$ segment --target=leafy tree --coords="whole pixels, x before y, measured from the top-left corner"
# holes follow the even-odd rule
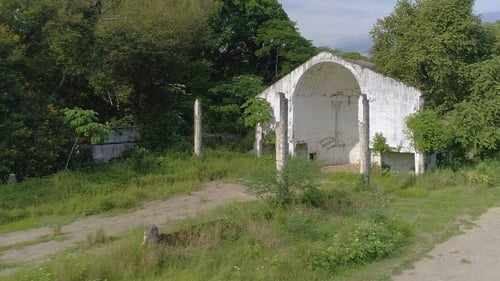
[[[92,53],[94,40],[93,29],[98,19],[99,9],[89,1],[85,0],[65,1],[50,0],[36,1],[23,0],[15,1],[0,0],[0,20],[10,31],[18,39],[16,43],[16,50],[19,55],[16,68],[26,79],[25,87],[46,97],[50,95],[63,102],[70,104],[80,104],[84,103],[95,107],[99,105],[91,96],[81,94],[88,91],[88,84],[85,78],[88,74],[90,61],[93,57]]]
[[[5,178],[8,173],[15,173],[19,179],[46,175],[58,170],[62,165],[65,154],[64,147],[67,141],[67,133],[60,114],[57,109],[57,99],[45,95],[38,90],[32,89],[31,82],[25,75],[26,66],[25,53],[29,47],[25,42],[24,34],[20,32],[11,26],[6,14],[0,13],[0,136],[0,181]],[[0,9],[5,9],[13,3],[1,3]],[[22,22],[24,26],[29,22]]]
[[[267,72],[262,73],[267,80],[272,81],[286,74],[298,65],[304,62],[318,52],[312,45],[311,42],[303,38],[297,31],[295,23],[288,20],[273,19],[264,23],[257,31],[256,43],[261,47],[255,53],[257,57],[263,57],[268,58],[263,69]]]
[[[210,54],[214,61],[214,66],[217,71],[217,77],[223,81],[239,75],[252,73],[265,76],[265,81],[272,81],[276,76],[276,69],[281,70],[281,74],[310,58],[309,54],[314,54],[314,49],[309,41],[302,38],[295,29],[295,25],[289,18],[277,0],[251,0],[247,1],[233,0],[218,0],[218,11],[213,19],[212,24],[215,36],[211,45]],[[286,61],[290,61],[290,66],[281,69]],[[281,62],[276,59],[276,51],[281,58]]]
[[[215,59],[216,69],[220,70],[220,78],[225,79],[241,74],[255,72],[255,51],[258,49],[255,40],[258,28],[265,22],[271,19],[289,19],[279,3],[275,0],[252,0],[248,1],[232,0],[219,0],[217,3],[219,8],[212,22],[216,36],[212,45],[211,54]],[[229,69],[229,65],[234,66]]]
[[[495,43],[492,47],[492,53],[496,55],[500,55],[500,20],[495,21],[497,22],[491,23],[484,23],[484,27],[491,37],[495,38]]]
[[[294,203],[302,203],[319,206],[321,199],[321,194],[318,188],[318,181],[320,170],[317,162],[307,160],[300,157],[292,157],[287,159],[283,168],[280,172],[272,171],[268,171],[256,174],[252,177],[248,183],[250,191],[254,193],[258,196],[264,198],[276,207],[282,208]]]
[[[70,125],[64,122],[63,108],[87,108],[104,120],[124,124],[134,124],[140,127],[143,143],[148,149],[157,150],[167,148],[192,132],[192,105],[195,98],[201,97],[210,110],[206,117],[210,130],[216,132],[227,131],[242,135],[247,133],[242,117],[252,119],[250,112],[260,103],[253,99],[263,88],[263,81],[271,81],[309,58],[316,51],[307,40],[303,39],[276,0],[211,0],[203,1],[181,0],[177,1],[143,0],[92,1],[84,0],[65,1],[53,0],[0,0],[0,133],[4,136],[0,141],[0,178],[11,172],[17,173],[19,178],[49,174],[63,167],[71,146]],[[281,43],[265,50],[271,41]]]
[[[68,168],[69,162],[77,145],[83,140],[88,139],[93,143],[98,143],[104,141],[108,137],[110,129],[105,125],[97,122],[98,120],[97,116],[98,114],[92,110],[86,110],[76,107],[72,109],[67,108],[63,110],[64,116],[64,121],[73,129],[76,134],[74,142],[65,164],[65,170]]]
[[[387,140],[383,135],[382,133],[378,132],[376,133],[375,134],[372,143],[372,150],[379,153],[383,153],[389,151],[390,148],[388,144],[387,145]]]
[[[254,75],[242,75],[233,78],[229,81],[224,82],[209,90],[211,97],[208,106],[209,110],[206,114],[206,121],[205,121],[207,130],[220,133],[223,132],[241,135],[245,135],[246,131],[241,120],[243,113],[243,106],[249,100],[255,99],[253,98],[264,89],[262,78]]]
[[[479,61],[485,58],[489,53],[493,39],[481,25],[479,16],[473,14],[473,0],[424,0],[415,2],[408,0],[399,0],[393,12],[382,20],[378,20],[371,32],[374,43],[372,50],[374,61],[384,73],[402,80],[423,90],[426,104],[430,108],[440,108],[445,111],[451,109],[455,103],[462,101],[468,96],[468,86],[461,75],[465,66]]]
[[[255,97],[247,100],[240,108],[244,109],[242,118],[244,125],[253,129],[259,124],[263,125],[264,127],[269,124],[272,120],[273,115],[271,105],[264,99],[259,97]]]
[[[408,134],[416,150],[428,154],[430,154],[442,151],[450,147],[452,143],[453,139],[452,131],[448,123],[442,118],[440,116],[436,110],[427,109],[413,114],[407,117],[406,122],[408,129]]]
[[[97,95],[115,109],[120,116],[132,115],[141,129],[144,145],[155,150],[166,148],[177,140],[177,136],[190,132],[190,119],[194,97],[189,97],[186,86],[187,83],[200,94],[208,84],[207,79],[211,73],[210,64],[201,59],[192,59],[199,54],[211,32],[207,22],[213,10],[212,1],[200,1],[122,0],[118,4],[111,1],[103,4],[104,14],[96,29],[97,43],[96,54],[100,59],[95,61],[93,74],[88,78]],[[206,67],[196,77],[201,78],[197,81],[188,81],[189,73],[199,66]]]
[[[456,105],[454,110],[448,116],[452,122],[456,141],[465,151],[469,152],[473,155],[478,155],[484,157],[497,157],[500,145],[500,55],[496,55],[488,60],[472,65],[468,68],[472,86],[471,90],[472,94],[471,98]]]

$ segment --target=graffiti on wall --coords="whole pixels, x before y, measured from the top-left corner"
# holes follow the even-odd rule
[[[343,143],[337,138],[333,136],[329,136],[319,140],[318,142],[321,146],[323,149],[330,150],[336,147],[345,147],[345,143]]]

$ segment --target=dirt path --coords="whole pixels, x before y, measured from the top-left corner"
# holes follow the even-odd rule
[[[203,189],[187,195],[178,196],[165,200],[148,202],[145,208],[128,213],[111,217],[97,216],[90,216],[76,221],[67,225],[62,226],[61,231],[69,239],[62,241],[51,241],[39,243],[21,248],[4,251],[0,257],[0,263],[8,265],[21,265],[42,260],[76,245],[80,242],[86,241],[88,234],[95,234],[97,230],[102,229],[106,235],[116,236],[126,231],[131,230],[140,226],[154,223],[163,226],[170,220],[175,220],[189,217],[206,210],[212,209],[231,202],[239,202],[255,200],[255,197],[245,192],[245,187],[239,184],[218,182],[205,183]],[[54,229],[46,227],[10,233],[0,235],[0,247],[15,245],[21,243],[28,243],[53,234]],[[0,272],[0,276],[12,271],[12,268]]]
[[[500,281],[500,208],[492,208],[480,217],[475,227],[438,245],[431,251],[427,257],[417,262],[412,270],[405,271],[402,275],[393,277],[393,281],[469,281],[473,280],[490,281]]]

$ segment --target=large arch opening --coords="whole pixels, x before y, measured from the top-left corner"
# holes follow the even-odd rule
[[[293,115],[293,153],[298,156],[302,156],[312,160],[316,160],[325,165],[334,165],[354,163],[359,163],[360,157],[358,119],[359,105],[358,101],[361,94],[360,85],[350,70],[340,64],[332,62],[321,62],[308,69],[299,79],[292,97]]]

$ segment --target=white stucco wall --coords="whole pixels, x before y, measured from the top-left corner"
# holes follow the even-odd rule
[[[318,159],[325,164],[332,164],[355,163],[359,161],[359,142],[358,123],[361,117],[359,108],[358,99],[361,94],[366,95],[369,101],[370,113],[370,140],[379,131],[387,138],[389,146],[401,152],[415,152],[405,133],[405,117],[419,109],[421,93],[416,89],[374,71],[368,66],[346,60],[323,51],[262,92],[260,96],[268,100],[273,107],[275,120],[279,122],[279,104],[276,92],[284,93],[289,102],[288,121],[288,131],[289,149],[291,154],[295,154],[295,145],[307,143],[309,153],[317,153]]]

